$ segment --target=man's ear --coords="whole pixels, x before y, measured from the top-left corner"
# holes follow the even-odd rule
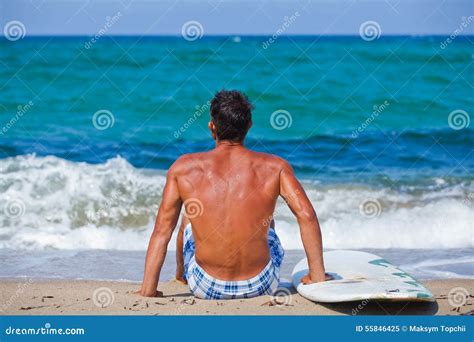
[[[251,128],[253,124],[252,119],[249,123],[248,128],[249,131],[250,129]]]
[[[215,141],[217,139],[216,128],[213,122],[211,121],[208,123],[208,127],[211,132],[212,137]]]

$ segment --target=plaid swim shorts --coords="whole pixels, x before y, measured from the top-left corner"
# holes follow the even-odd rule
[[[227,281],[216,279],[205,272],[197,263],[195,259],[195,243],[193,238],[191,225],[189,223],[185,228],[183,238],[184,266],[184,278],[187,279],[189,288],[193,295],[199,298],[206,299],[226,299],[249,298],[267,294],[271,294],[277,289],[279,282],[279,274],[280,268],[284,255],[284,251],[274,229],[269,229],[268,238],[268,242],[271,259],[262,271],[256,276],[248,280],[232,281]]]

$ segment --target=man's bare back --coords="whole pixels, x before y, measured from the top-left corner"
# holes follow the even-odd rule
[[[268,231],[275,207],[276,201],[280,193],[280,174],[286,163],[278,157],[249,150],[240,144],[222,143],[209,152],[187,155],[179,159],[173,167],[173,172],[176,176],[178,190],[185,204],[185,208],[189,212],[188,216],[191,222],[196,245],[196,262],[211,275],[222,280],[241,280],[250,278],[258,274],[270,260],[267,239]],[[190,208],[186,208],[187,202]]]
[[[322,252],[322,240],[318,220],[312,205],[288,162],[276,156],[252,151],[244,147],[243,139],[251,125],[251,105],[242,93],[235,91],[222,91],[217,93],[211,104],[211,120],[208,125],[216,145],[212,151],[185,155],[179,158],[169,169],[162,199],[149,245],[145,265],[144,280],[139,294],[146,296],[154,296],[159,294],[156,289],[169,242],[183,206],[185,215],[177,239],[177,279],[184,281],[183,230],[189,220],[192,226],[192,243],[195,247],[190,248],[194,267],[191,276],[196,287],[193,293],[208,298],[233,298],[237,296],[258,295],[271,292],[279,278],[278,274],[283,252],[272,229],[274,208],[279,195],[284,199],[297,219],[309,266],[309,274],[302,279],[304,283],[326,281]],[[259,279],[246,294],[246,285],[234,288],[240,280],[247,285],[256,275]],[[203,276],[210,288],[202,287]],[[223,284],[221,289],[211,287]],[[230,289],[230,293],[219,292]]]

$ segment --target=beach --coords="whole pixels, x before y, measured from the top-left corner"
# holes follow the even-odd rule
[[[435,251],[425,250],[406,250],[402,253],[396,250],[362,250],[382,256],[415,277],[433,293],[437,303],[393,303],[378,301],[351,302],[342,304],[317,304],[300,296],[291,284],[291,274],[296,263],[304,257],[304,250],[287,250],[281,269],[281,289],[276,297],[266,296],[242,300],[203,300],[195,298],[189,293],[187,286],[173,280],[175,268],[174,251],[169,251],[162,269],[158,289],[164,293],[164,298],[143,298],[133,293],[139,289],[143,274],[144,251],[115,251],[93,250],[20,252],[9,250],[0,251],[0,258],[5,261],[2,269],[0,283],[0,308],[3,314],[36,315],[242,315],[449,315],[472,314],[473,306],[474,281],[469,256],[469,251],[464,249]],[[459,308],[450,304],[449,297],[455,303],[463,303]],[[443,263],[436,262],[443,255]]]
[[[342,341],[356,342],[473,341],[474,290],[474,19],[472,3],[466,0],[328,1],[153,1],[25,0],[0,2],[0,312],[0,342],[22,340],[237,342]]]
[[[469,304],[454,312],[446,299],[451,289],[461,286],[472,294],[474,198],[474,131],[468,114],[472,90],[463,83],[472,78],[466,65],[473,62],[469,39],[458,37],[448,48],[440,49],[445,37],[386,36],[370,43],[358,37],[282,37],[265,49],[265,36],[205,37],[192,45],[181,37],[145,37],[136,41],[134,37],[104,37],[92,47],[86,48],[89,37],[71,37],[27,37],[14,43],[0,40],[0,58],[6,67],[0,73],[4,86],[0,118],[3,126],[0,137],[0,271],[1,305],[6,305],[8,314],[352,314],[353,304],[334,306],[314,304],[294,294],[290,306],[268,305],[269,297],[220,303],[189,299],[186,289],[168,282],[174,274],[175,235],[171,240],[160,280],[167,298],[145,300],[130,294],[142,279],[145,254],[170,166],[183,154],[211,150],[215,144],[208,131],[210,98],[223,87],[244,91],[254,105],[253,125],[244,144],[250,149],[276,155],[289,161],[318,215],[325,250],[358,250],[378,255],[425,283],[437,297],[437,305],[394,305],[389,314],[454,314],[472,311]],[[287,282],[294,266],[304,255],[298,224],[287,204],[280,198],[275,209],[276,231],[286,252],[280,276]],[[110,287],[115,298],[113,305],[101,309],[92,303],[94,289]],[[358,314],[387,314],[378,304],[368,303]],[[18,285],[27,287],[16,297]]]
[[[472,315],[474,311],[474,296],[470,295],[460,307],[451,306],[448,296],[452,288],[462,287],[472,294],[474,290],[474,280],[450,279],[448,280],[434,280],[423,282],[436,297],[436,302],[430,303],[403,302],[393,303],[378,301],[369,301],[334,304],[317,304],[302,297],[291,288],[289,296],[263,296],[250,299],[220,300],[206,300],[198,299],[190,295],[187,286],[175,281],[170,281],[160,284],[159,288],[165,297],[157,298],[143,298],[134,293],[139,287],[139,283],[123,282],[108,282],[81,280],[74,281],[56,280],[34,281],[5,280],[0,283],[0,303],[6,303],[2,307],[1,315]]]

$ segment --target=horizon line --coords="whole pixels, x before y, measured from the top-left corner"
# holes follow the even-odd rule
[[[300,34],[292,34],[278,35],[278,38],[285,37],[360,37],[360,34],[337,34],[339,33],[329,34],[304,33]],[[167,37],[171,38],[178,37],[182,37],[182,34],[178,33],[174,34],[109,34],[100,36],[101,38],[114,37]],[[448,37],[452,35],[452,33],[446,34],[441,33],[421,34],[391,33],[380,35],[379,39],[385,37]],[[271,37],[276,34],[236,34],[227,33],[223,34],[205,34],[199,39],[203,39],[207,37]],[[82,33],[77,34],[28,34],[23,38],[34,37],[93,37],[99,33],[90,34]],[[460,34],[455,37],[474,37],[474,34]],[[7,39],[3,34],[0,38]]]

